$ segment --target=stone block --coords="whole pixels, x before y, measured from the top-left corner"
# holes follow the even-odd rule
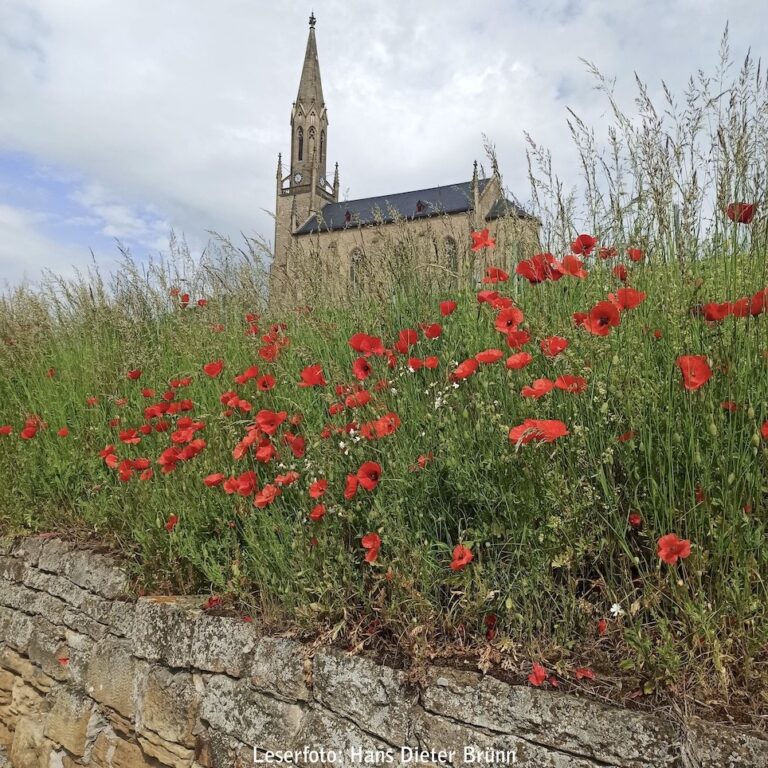
[[[351,719],[366,730],[381,736],[384,740],[394,744],[409,744],[411,736],[410,723],[413,709],[417,701],[419,691],[407,689],[402,673],[362,657],[348,655],[334,649],[322,649],[315,654],[313,665],[313,692],[316,700],[333,711]]]
[[[38,561],[43,548],[44,540],[38,537],[30,536],[32,537],[26,537],[18,541],[12,548],[11,553],[14,557],[22,561],[30,566],[37,566]]]
[[[164,667],[154,666],[149,669],[142,688],[138,691],[137,724],[140,729],[150,729],[164,739],[190,748],[195,746],[195,737],[193,733],[199,712],[203,686],[202,679],[195,680],[195,676],[187,672],[174,673]]]
[[[257,641],[252,626],[238,618],[200,615],[195,617],[190,648],[190,665],[202,671],[227,674],[234,677],[241,677],[244,673],[249,658]]]
[[[306,657],[306,646],[299,642],[285,638],[263,637],[258,639],[252,655],[250,668],[248,672],[251,683],[257,689],[294,701],[307,701],[312,697],[307,683],[308,669],[311,663]]]
[[[768,738],[763,734],[748,730],[719,726],[693,717],[686,723],[684,752],[688,765],[700,768],[768,768]]]
[[[283,749],[294,740],[300,728],[304,711],[301,706],[278,700],[254,690],[247,680],[237,680],[219,675],[214,675],[207,679],[201,708],[200,717],[212,727],[249,745],[261,745],[266,749]]]
[[[679,757],[679,738],[676,728],[668,721],[573,696],[521,686],[511,686],[494,678],[470,672],[438,668],[431,670],[420,701],[427,711],[453,719],[465,724],[516,736],[536,744],[553,748],[582,757],[630,768],[660,768],[674,765]]]
[[[7,581],[18,582],[22,582],[26,567],[24,561],[18,559],[7,555],[0,555],[0,578]]]
[[[64,680],[68,678],[68,668],[69,650],[62,629],[38,615],[33,620],[34,629],[27,650],[27,654],[31,662],[38,666],[49,676],[57,680]]]
[[[51,754],[54,750],[54,744],[44,737],[44,721],[30,718],[21,718],[17,722],[12,745],[9,752],[10,763],[15,768],[50,768],[50,762]]]
[[[140,747],[118,736],[109,728],[99,734],[94,743],[90,759],[89,768],[157,768],[157,762],[147,759]]]
[[[26,653],[34,631],[34,625],[32,620],[29,616],[13,609],[5,607],[0,607],[0,641],[21,653]]]
[[[129,641],[108,637],[94,645],[86,672],[86,691],[94,699],[100,703],[115,710],[125,718],[131,719],[135,716],[137,689],[142,687],[147,665],[132,657]]]
[[[54,684],[54,680],[43,672],[41,669],[27,659],[9,648],[4,648],[0,647],[0,668],[7,670],[14,675],[19,677],[26,683],[32,686],[42,694],[47,694]]]
[[[172,667],[180,668],[189,667],[191,662],[191,649],[195,617],[200,615],[199,605],[202,601],[194,598],[190,599],[153,597],[140,598],[136,605],[135,619],[129,635],[136,656],[153,661],[161,661]]]
[[[125,593],[128,588],[128,578],[125,570],[117,566],[112,558],[86,549],[78,549],[71,543],[56,539],[45,541],[38,562],[38,569],[64,576],[78,586],[107,598],[115,598]]]
[[[193,749],[183,747],[171,741],[166,740],[154,732],[148,731],[139,732],[137,739],[142,751],[148,758],[156,760],[163,766],[171,768],[192,768],[195,762],[195,753]]]
[[[81,757],[85,755],[92,734],[96,729],[98,724],[106,724],[99,716],[92,700],[76,690],[61,687],[52,693],[52,704],[46,720],[44,732],[46,737],[66,749],[69,753]]]
[[[415,717],[414,730],[419,748],[434,752],[445,750],[453,753],[450,761],[453,768],[474,768],[491,765],[503,768],[509,765],[515,768],[597,768],[606,764],[569,754],[550,747],[540,746],[508,734],[498,734],[476,730],[420,711]]]

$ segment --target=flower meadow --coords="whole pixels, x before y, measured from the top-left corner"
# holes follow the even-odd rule
[[[50,328],[18,325],[19,337],[4,336],[0,410],[0,500],[5,528],[94,534],[136,556],[143,588],[202,591],[268,623],[334,631],[361,641],[482,647],[526,655],[536,662],[531,685],[559,685],[559,680],[628,674],[641,693],[682,684],[692,665],[726,685],[750,686],[750,669],[765,653],[766,477],[768,433],[765,253],[737,252],[738,268],[722,280],[732,259],[712,259],[689,270],[652,263],[638,247],[620,252],[582,233],[563,256],[542,253],[518,262],[512,274],[490,266],[478,290],[446,296],[418,293],[397,298],[374,318],[365,307],[293,310],[279,321],[216,298],[169,290],[167,311],[144,323],[127,322],[118,305]],[[473,233],[471,249],[493,258],[494,239],[485,231]],[[731,248],[744,249],[736,223]]]
[[[533,207],[542,224],[540,253],[503,252],[485,225],[467,227],[464,248],[472,263],[482,265],[472,289],[446,290],[401,272],[390,295],[326,306],[320,297],[278,310],[263,303],[254,254],[226,244],[216,259],[195,263],[172,243],[175,262],[140,268],[127,256],[108,288],[96,275],[0,297],[0,524],[4,533],[37,532],[94,538],[132,558],[138,590],[198,593],[206,610],[230,610],[272,629],[301,631],[358,648],[395,649],[416,660],[467,655],[538,687],[580,686],[606,697],[658,704],[662,697],[686,698],[687,706],[759,720],[768,700],[768,204],[764,174],[768,152],[768,120],[743,117],[768,114],[765,82],[748,59],[721,106],[711,93],[727,92],[722,82],[698,81],[677,121],[667,124],[641,90],[639,121],[628,120],[611,101],[616,119],[608,156],[597,155],[592,134],[574,115],[572,129],[586,175],[583,211],[552,174],[550,157],[529,140]],[[715,125],[709,138],[694,132]]]

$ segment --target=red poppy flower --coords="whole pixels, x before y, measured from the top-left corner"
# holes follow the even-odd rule
[[[356,476],[359,483],[362,488],[369,492],[373,491],[377,486],[380,480],[382,472],[381,465],[373,461],[367,461],[362,464],[358,470]]]
[[[657,545],[657,553],[662,561],[670,565],[674,565],[678,559],[685,559],[691,554],[691,543],[687,540],[681,540],[675,533],[671,533],[659,538]]]
[[[592,308],[583,323],[583,327],[592,334],[603,336],[607,335],[612,327],[618,326],[620,322],[620,316],[618,308],[610,301],[601,301]]]
[[[490,237],[488,227],[479,232],[471,232],[472,244],[471,248],[473,252],[475,252],[484,248],[491,248],[495,246],[495,240]]]
[[[309,519],[313,522],[319,522],[323,518],[327,511],[325,505],[320,503],[314,506],[311,511],[309,515]]]
[[[91,396],[86,398],[86,401],[85,401],[88,406],[93,407],[97,405],[99,401],[99,398],[95,396]]]
[[[572,254],[566,254],[561,261],[554,264],[553,268],[563,275],[567,275],[581,279],[587,278],[588,274],[584,267],[584,263],[576,256]]]
[[[207,299],[201,298],[197,300],[197,304],[199,307],[203,307],[207,306],[208,302]]]
[[[48,368],[47,374],[46,374],[48,378],[52,378],[56,376],[56,371],[54,368],[50,368],[49,370]]]
[[[447,300],[440,303],[440,311],[442,316],[446,317],[450,315],[455,311],[457,307],[457,303],[451,300]]]
[[[726,214],[729,219],[736,223],[748,224],[752,222],[755,214],[755,205],[751,203],[745,203],[729,203],[726,209]]]
[[[621,282],[626,282],[628,274],[627,269],[623,264],[620,264],[615,266],[612,270],[612,274]]]
[[[432,370],[436,369],[439,365],[439,358],[436,356],[429,356],[424,359],[424,367],[428,369]]]
[[[506,334],[517,329],[518,325],[524,321],[524,313],[518,307],[510,307],[500,311],[497,315],[494,326],[497,331]]]
[[[586,388],[587,384],[586,380],[580,376],[569,374],[565,374],[560,376],[555,380],[554,385],[555,387],[568,392],[576,394],[583,392]]]
[[[458,365],[451,375],[451,381],[457,381],[464,380],[468,378],[476,372],[478,367],[478,362],[473,358],[469,358]]]
[[[532,668],[532,672],[528,675],[528,680],[533,686],[538,687],[544,683],[548,676],[548,672],[544,666],[539,663],[533,663]]]
[[[183,308],[187,306],[190,300],[190,295],[187,293],[182,293],[180,299],[181,305]]]
[[[541,342],[541,349],[544,355],[548,357],[555,357],[564,351],[568,346],[568,341],[564,338],[555,336],[545,338]]]
[[[375,562],[378,556],[379,551],[382,542],[380,537],[376,532],[371,532],[361,537],[361,544],[363,548],[367,550],[365,557],[365,561],[369,563]]]
[[[595,673],[591,669],[582,667],[576,669],[574,673],[577,680],[586,679],[592,680],[595,679]]]
[[[215,473],[207,476],[203,479],[203,483],[208,487],[212,487],[220,485],[224,480],[226,476],[222,473]]]
[[[477,299],[478,303],[490,303],[494,301],[499,298],[498,292],[493,290],[482,290],[477,292]]]
[[[221,372],[224,366],[223,360],[218,360],[216,361],[207,363],[203,365],[203,370],[209,377],[214,378],[218,376]]]
[[[526,419],[522,424],[512,428],[509,433],[509,438],[510,442],[517,444],[525,445],[533,441],[544,442],[553,442],[560,437],[567,436],[569,432],[566,426],[562,421],[554,420],[548,420]]]
[[[365,389],[348,396],[345,400],[345,403],[348,408],[354,408],[366,406],[371,401],[372,397],[371,393]]]
[[[255,494],[253,505],[258,508],[263,508],[271,504],[281,493],[281,489],[275,484],[268,484]]]
[[[635,248],[627,248],[627,254],[631,261],[636,262],[641,262],[644,257],[644,253],[641,249]]]
[[[36,435],[38,430],[36,426],[32,425],[27,425],[21,430],[20,435],[21,439],[28,440],[33,439]]]
[[[588,317],[588,313],[578,312],[574,312],[572,316],[572,320],[577,327],[583,326]]]
[[[616,257],[618,252],[616,248],[612,247],[601,247],[598,251],[598,257],[604,260]]]
[[[502,359],[505,353],[501,350],[496,348],[483,351],[475,355],[475,360],[480,363],[485,364],[490,364],[495,363]]]
[[[438,323],[434,323],[430,324],[425,324],[421,325],[422,330],[426,339],[436,339],[441,335],[442,331],[442,326]]]
[[[705,385],[714,373],[708,364],[705,356],[701,355],[684,355],[677,358],[677,364],[680,369],[683,376],[684,387],[690,391],[694,391]]]
[[[546,378],[539,378],[532,383],[532,385],[523,387],[521,391],[521,396],[528,398],[539,399],[549,393],[554,387],[554,382]]]
[[[721,403],[721,408],[727,411],[732,413],[737,412],[742,409],[741,408],[738,403],[728,400],[730,401],[725,401]]]
[[[166,531],[170,533],[174,529],[180,519],[175,515],[170,515],[170,516],[165,524]]]
[[[7,436],[13,433],[13,426],[11,425],[3,425],[1,426],[0,427],[0,436]]]
[[[761,435],[764,439],[768,440],[768,421],[764,421],[761,427]]]
[[[597,626],[599,635],[605,635],[607,631],[607,621],[605,618],[601,618],[598,622]]]
[[[450,568],[455,571],[461,570],[469,564],[474,559],[473,554],[470,549],[460,544],[453,548],[452,560],[450,564]]]
[[[617,437],[617,440],[622,443],[627,442],[635,437],[635,431],[627,431]]]
[[[276,412],[264,409],[258,412],[255,418],[255,423],[262,431],[268,435],[273,435],[286,418],[288,414],[284,411]]]
[[[312,483],[309,488],[309,496],[314,499],[318,499],[323,496],[327,489],[328,485],[328,481],[325,479],[319,479]]]
[[[367,379],[373,370],[371,365],[365,358],[361,357],[356,359],[353,364],[352,369],[354,376],[361,381]]]
[[[525,367],[532,362],[533,358],[528,352],[523,352],[514,354],[507,358],[505,365],[508,369],[518,370]]]
[[[643,522],[642,517],[639,513],[635,512],[629,514],[628,519],[629,524],[634,528],[640,528]]]
[[[486,275],[482,281],[485,284],[494,284],[498,282],[505,282],[509,280],[509,274],[500,268],[494,267],[488,267],[486,270]]]
[[[525,330],[511,330],[506,337],[508,347],[512,349],[520,349],[531,340],[530,333]]]
[[[632,288],[619,288],[615,295],[610,294],[609,299],[617,306],[620,311],[633,309],[640,305],[646,298],[646,293]]]
[[[345,500],[350,500],[355,497],[358,488],[359,482],[357,475],[353,474],[348,474],[346,478],[344,496]]]
[[[130,380],[137,380],[142,376],[142,371],[138,369],[134,369],[127,372],[126,377]]]
[[[57,435],[62,438],[64,438],[68,436],[69,435],[69,431],[68,427],[64,426],[58,430]]]
[[[710,322],[719,322],[725,319],[731,314],[732,308],[731,304],[727,302],[720,303],[713,302],[706,304],[701,308],[705,319]]]
[[[362,333],[356,333],[349,339],[348,344],[353,350],[366,356],[372,355],[384,355],[384,347],[381,338],[375,337]]]
[[[322,372],[322,368],[320,364],[315,364],[305,367],[300,374],[301,380],[297,385],[301,387],[306,387],[325,386],[327,383]]]
[[[580,234],[571,244],[571,249],[575,255],[589,255],[593,250],[597,242],[596,238],[588,234]]]

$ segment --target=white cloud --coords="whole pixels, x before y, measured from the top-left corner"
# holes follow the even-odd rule
[[[75,198],[97,222],[96,233],[128,239],[147,249],[162,242],[170,228],[185,232],[190,243],[203,243],[208,229],[232,234],[258,232],[271,239],[274,224],[263,210],[274,207],[276,153],[288,153],[290,107],[295,97],[306,40],[308,5],[271,2],[187,0],[98,0],[3,0],[0,4],[0,71],[14,75],[0,78],[0,150],[23,152],[83,181]],[[696,68],[714,69],[720,35],[729,16],[735,57],[763,43],[759,30],[768,28],[768,6],[748,0],[651,0],[642,4],[626,0],[476,0],[472,3],[390,0],[314,0],[320,62],[329,114],[329,160],[340,162],[342,189],[357,197],[469,179],[474,159],[482,160],[482,133],[494,140],[506,182],[523,201],[528,197],[523,136],[524,129],[553,149],[555,161],[566,176],[577,172],[565,121],[567,103],[600,131],[607,110],[578,58],[593,59],[606,74],[616,75],[619,103],[632,108],[635,70],[658,91],[660,79],[667,78],[678,92]],[[60,260],[37,248],[34,263],[48,266]]]

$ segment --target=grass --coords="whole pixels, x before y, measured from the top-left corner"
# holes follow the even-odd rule
[[[512,298],[524,314],[532,362],[520,371],[483,363],[469,379],[454,381],[456,365],[489,348],[511,353],[495,325],[496,311],[471,291],[438,294],[408,279],[373,313],[364,300],[273,315],[262,305],[256,254],[225,243],[197,265],[178,249],[172,265],[155,264],[142,271],[128,258],[108,287],[97,276],[6,296],[0,308],[0,423],[14,430],[0,439],[0,524],[7,533],[55,530],[96,536],[133,555],[144,590],[213,591],[270,624],[327,633],[351,643],[401,648],[418,658],[453,649],[526,672],[538,660],[565,683],[583,666],[596,671],[595,690],[616,697],[684,696],[695,706],[757,718],[766,705],[768,622],[768,468],[768,443],[760,433],[768,417],[768,319],[764,313],[706,323],[696,307],[751,296],[768,285],[768,240],[765,216],[746,226],[729,221],[717,196],[706,233],[691,227],[688,208],[673,201],[664,209],[651,194],[630,210],[634,186],[624,183],[605,209],[591,190],[590,229],[619,254],[611,259],[585,258],[589,276],[532,285],[518,276],[487,287]],[[572,321],[623,286],[612,271],[618,262],[627,266],[627,285],[646,295],[606,337],[591,334]],[[572,202],[551,175],[534,188],[551,192],[549,215],[537,197],[546,246],[562,255],[578,228],[557,233]],[[419,341],[405,354],[370,356],[371,378],[357,381],[349,338],[361,332],[379,337],[390,350],[404,328],[414,330]],[[212,473],[233,477],[254,470],[260,489],[291,471],[300,475],[269,504],[254,508],[254,498],[203,484]],[[509,430],[529,418],[561,420],[569,433],[551,443],[513,444]],[[204,425],[193,435],[177,435],[179,448],[202,437],[205,447],[166,474],[157,462],[186,416]],[[587,389],[577,394],[555,389],[538,400],[520,395],[526,384],[567,374],[584,377]],[[686,389],[676,360],[682,355],[705,355],[714,376],[695,392]],[[262,409],[287,414],[273,436],[260,435],[238,460],[232,455]],[[382,466],[378,486],[345,499],[346,478],[369,460]],[[659,538],[672,532],[691,542],[691,556],[668,565],[656,553]],[[146,457],[153,476],[110,468],[100,452],[112,444],[119,461]],[[400,426],[384,438],[366,439],[360,425],[396,413]],[[253,365],[276,380],[272,390],[233,380]],[[746,170],[735,189],[764,207],[765,191]],[[191,410],[163,417],[145,413],[148,405],[188,400]],[[327,385],[298,387],[302,369],[319,363]],[[567,350],[550,359],[539,344],[551,335],[568,339]],[[372,392],[368,405],[332,408],[359,387]],[[369,563],[360,539],[374,531],[382,540],[377,559]],[[474,559],[460,570],[450,568],[456,545],[470,549]],[[408,357],[438,357],[437,368],[413,371]],[[135,445],[121,441],[121,431],[153,426]],[[249,402],[250,411],[221,404],[225,391]],[[308,489],[318,478],[329,481],[324,497],[312,500]],[[296,457],[284,435],[303,436],[305,453]],[[421,324],[441,323],[440,337],[426,339]],[[256,459],[258,444],[277,450],[270,462]],[[724,159],[711,177],[726,191]],[[455,299],[457,311],[443,318],[439,302]],[[224,370],[212,378],[202,366],[220,359]],[[628,261],[626,247],[642,247],[643,261]],[[321,521],[308,519],[318,502],[327,508]],[[34,438],[20,439],[23,427],[37,422]],[[533,148],[532,165],[547,158]],[[644,186],[641,169],[632,182]]]

